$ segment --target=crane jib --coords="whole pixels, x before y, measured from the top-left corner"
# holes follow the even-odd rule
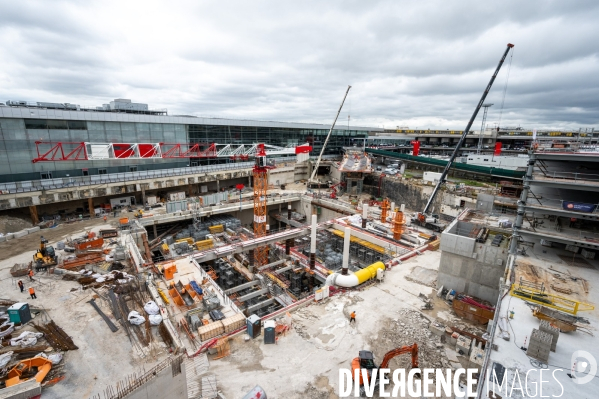
[[[499,62],[497,67],[488,84],[468,123],[459,140],[436,185],[422,213],[427,215],[436,195],[444,182],[449,171],[469,131],[493,84],[510,50],[515,45],[508,43],[507,47],[502,57]]]

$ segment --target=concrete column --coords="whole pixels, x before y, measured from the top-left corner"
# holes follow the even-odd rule
[[[316,243],[317,220],[317,215],[312,215],[311,234],[310,260],[309,261],[310,269],[313,270],[315,269]]]
[[[216,180],[217,192],[220,192],[220,181],[218,180]]]
[[[290,255],[291,241],[292,240],[288,239],[285,242],[285,253],[286,255]]]
[[[157,229],[157,225],[155,224],[154,223],[153,228],[154,238],[157,238],[158,236]]]
[[[32,222],[33,225],[37,225],[39,223],[39,219],[36,205],[32,205],[28,207],[30,208],[29,209]]]
[[[342,264],[342,270],[341,274],[343,275],[347,275],[348,273],[349,258],[350,244],[351,234],[351,230],[350,226],[345,228],[344,236],[344,240]]]
[[[249,250],[248,255],[249,261],[249,265],[248,270],[251,272],[253,272],[255,259],[254,258],[254,250]]]
[[[362,224],[362,228],[366,228],[366,224],[368,215],[368,204],[363,204]]]
[[[519,235],[519,230],[522,226],[525,213],[525,209],[524,206],[526,205],[528,196],[530,189],[530,185],[529,181],[532,179],[532,175],[534,168],[535,161],[534,155],[531,155],[528,164],[526,173],[523,179],[523,189],[521,193],[521,196],[518,202],[518,206],[517,215],[513,227],[513,232],[510,244],[509,253],[513,255],[517,255],[517,247]]]
[[[141,188],[141,204],[142,206],[146,206],[146,190],[142,183]]]
[[[291,220],[292,211],[291,204],[288,204],[287,211],[287,217],[290,222]],[[291,229],[291,223],[289,223],[287,227],[289,229]]]
[[[93,202],[93,198],[88,198],[88,205],[90,214],[90,218],[94,218],[95,215],[94,210]]]

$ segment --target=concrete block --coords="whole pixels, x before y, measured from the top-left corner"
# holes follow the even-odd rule
[[[18,232],[15,232],[14,234],[14,238],[18,238],[28,235],[28,234],[27,230],[22,230]]]
[[[444,335],[445,333],[445,326],[441,325],[436,325],[435,323],[431,323],[429,326],[429,330],[435,335],[439,336],[440,337]]]
[[[469,338],[464,336],[460,336],[457,340],[456,346],[456,350],[459,354],[460,352],[463,354],[467,356],[469,356],[470,352],[471,342],[472,340]]]
[[[457,341],[460,336],[460,334],[456,332],[454,332],[454,333],[450,335],[448,339],[450,346],[453,346],[457,344]]]
[[[551,351],[555,352],[556,351],[556,347],[560,332],[559,328],[555,327],[556,326],[551,325],[551,323],[545,320],[541,320],[539,330],[546,333],[551,335],[552,337],[551,347]]]
[[[6,241],[6,236],[2,235],[4,236],[0,236],[0,242],[2,242]]]
[[[14,233],[9,233],[5,235],[7,241],[10,240],[14,239]]]
[[[34,232],[40,231],[40,227],[38,226],[36,226],[31,228],[25,229],[29,232],[27,233],[30,234]]]

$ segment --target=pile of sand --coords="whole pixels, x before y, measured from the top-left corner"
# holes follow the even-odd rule
[[[4,215],[0,215],[0,233],[4,234],[16,232],[20,231],[24,229],[34,227],[30,220],[18,216]]]

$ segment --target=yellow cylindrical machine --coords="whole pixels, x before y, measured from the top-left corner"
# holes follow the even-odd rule
[[[371,279],[376,277],[378,268],[379,269],[385,270],[385,266],[384,263],[379,261],[369,266],[354,273],[358,279],[358,283],[361,284]]]

